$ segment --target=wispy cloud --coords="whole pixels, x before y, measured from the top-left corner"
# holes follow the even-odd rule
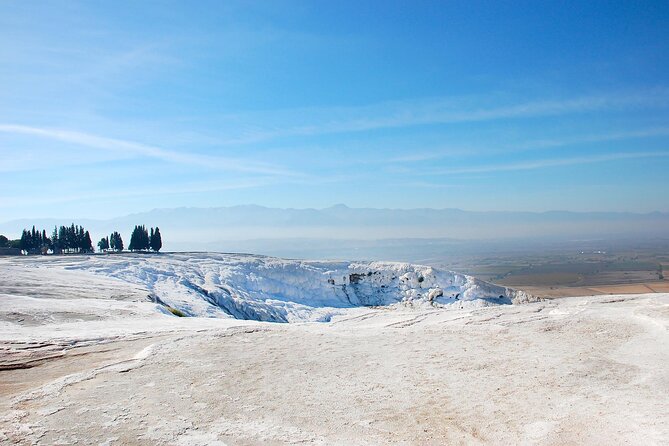
[[[436,99],[388,102],[356,107],[313,108],[271,111],[222,117],[224,121],[229,121],[246,130],[236,137],[221,142],[228,144],[242,144],[293,136],[310,136],[327,134],[348,133],[393,128],[402,128],[423,125],[477,122],[585,113],[597,111],[614,111],[641,108],[669,107],[669,90],[658,89],[632,93],[613,93],[578,97],[560,100],[544,100],[530,101],[507,105],[481,104],[481,99]],[[295,124],[306,120],[309,124]]]
[[[10,124],[0,124],[0,132],[35,136],[102,150],[158,159],[166,162],[184,164],[194,166],[250,173],[287,176],[300,175],[289,170],[278,167],[243,159],[198,154],[187,152],[179,152],[137,142],[100,136],[88,133],[74,131]]]
[[[451,147],[432,149],[434,150],[408,151],[406,153],[389,158],[384,160],[385,163],[405,163],[420,162],[439,159],[448,157],[465,156],[475,154],[481,152],[481,149],[475,148]]]
[[[81,193],[59,194],[47,197],[41,196],[28,197],[0,196],[0,206],[35,206],[56,203],[81,202],[104,200],[112,200],[139,197],[169,196],[186,195],[256,188],[275,184],[277,180],[270,178],[249,178],[244,180],[226,181],[208,181],[185,183],[174,186],[163,186],[146,189],[131,188],[111,191],[107,190],[92,191]]]
[[[413,182],[408,182],[403,184],[408,187],[412,187],[432,189],[448,189],[461,188],[465,187],[461,184],[454,184],[438,183],[422,181],[417,181]]]
[[[607,133],[590,135],[585,135],[568,138],[550,139],[535,140],[519,144],[511,145],[505,148],[513,150],[518,150],[535,149],[557,147],[586,143],[614,141],[630,139],[638,139],[669,135],[669,127],[655,127],[649,128],[625,131],[616,131]]]
[[[654,127],[643,129],[620,131],[560,138],[531,140],[519,143],[503,144],[498,143],[494,144],[466,147],[441,147],[430,150],[414,151],[386,159],[385,163],[409,163],[443,159],[450,157],[459,157],[483,154],[500,153],[512,153],[546,149],[583,144],[648,138],[669,135],[669,127]]]
[[[504,163],[489,165],[444,169],[436,169],[428,172],[433,175],[448,174],[453,175],[496,172],[515,171],[531,170],[564,166],[589,164],[612,161],[631,159],[654,158],[662,158],[669,157],[669,151],[663,152],[633,152],[586,156],[554,159],[547,159],[530,161],[513,163]]]

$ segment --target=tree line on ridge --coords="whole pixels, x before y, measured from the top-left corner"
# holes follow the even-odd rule
[[[73,223],[69,226],[54,227],[50,237],[45,229],[39,230],[34,226],[30,229],[24,229],[19,240],[10,240],[0,234],[0,241],[4,247],[12,247],[17,248],[26,255],[37,254],[67,254],[90,253],[95,252],[89,231],[82,227]],[[162,247],[162,237],[158,227],[148,229],[143,225],[136,225],[131,235],[128,250],[135,252],[159,252]],[[115,231],[109,236],[103,238],[96,244],[100,252],[120,252],[124,250],[124,245],[122,237],[119,232]]]

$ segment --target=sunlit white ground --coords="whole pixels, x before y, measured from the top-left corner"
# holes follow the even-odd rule
[[[279,444],[667,444],[669,440],[669,294],[569,298],[516,305],[477,306],[396,304],[380,308],[342,307],[326,322],[275,323],[212,317],[175,318],[163,306],[147,299],[147,286],[82,268],[65,268],[33,261],[1,259],[0,272],[0,442],[8,444],[213,444],[244,445]]]

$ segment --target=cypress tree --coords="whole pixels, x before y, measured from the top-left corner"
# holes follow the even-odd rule
[[[159,252],[162,247],[162,240],[160,232],[158,227],[156,227],[154,232],[153,227],[151,230],[151,236],[150,241],[151,249],[156,252]]]
[[[83,252],[89,253],[94,251],[93,249],[92,240],[89,231],[85,231],[83,236],[82,249]],[[83,226],[82,229],[83,231]]]
[[[61,253],[66,249],[66,245],[67,239],[65,228],[64,226],[60,226],[58,234],[59,246],[59,252]]]
[[[58,230],[55,226],[51,237],[52,242],[52,248],[53,254],[60,254],[61,252],[59,236]]]
[[[110,236],[109,238],[110,242],[110,247],[115,251],[123,251],[124,245],[123,247],[123,242],[121,236],[118,232],[114,231]]]
[[[150,240],[148,232],[144,225],[136,225],[131,235],[130,243],[128,249],[133,251],[150,250]]]
[[[116,248],[119,252],[123,251],[124,247],[124,244],[121,236],[120,233],[116,232],[115,231],[116,237]]]
[[[24,229],[21,236],[19,246],[22,251],[24,251],[28,252],[30,249],[30,235],[28,231]]]
[[[75,227],[74,223],[72,223],[68,231],[66,231],[67,235],[66,246],[68,252],[71,252],[72,249],[76,247],[76,235],[77,231]]]
[[[97,244],[100,252],[104,252],[104,251],[109,249],[109,242],[107,238],[103,237]]]
[[[139,227],[137,226],[136,225],[131,234],[130,242],[128,248],[129,250],[134,252],[134,251],[138,249],[138,244],[139,240],[138,239]]]

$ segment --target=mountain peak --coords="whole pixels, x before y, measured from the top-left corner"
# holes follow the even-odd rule
[[[346,205],[342,203],[339,203],[325,209],[334,210],[347,210],[352,209]]]

